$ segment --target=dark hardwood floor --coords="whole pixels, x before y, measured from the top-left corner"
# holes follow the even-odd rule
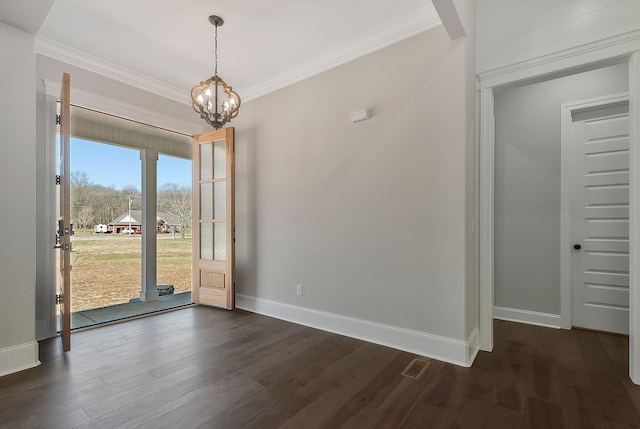
[[[0,378],[0,428],[454,428],[640,428],[640,387],[633,385],[627,375],[627,337],[576,330],[566,331],[495,321],[495,352],[479,354],[471,369],[433,360],[421,379],[415,380],[399,375],[415,356],[396,350],[242,311],[230,312],[203,307],[195,307],[77,333],[73,335],[73,351],[63,355],[58,339],[40,343],[42,366]]]

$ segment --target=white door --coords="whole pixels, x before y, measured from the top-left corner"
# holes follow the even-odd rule
[[[629,328],[629,138],[628,101],[584,111],[574,111],[572,115],[571,136],[571,178],[572,326],[628,334]]]

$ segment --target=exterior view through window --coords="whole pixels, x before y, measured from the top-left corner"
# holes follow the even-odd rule
[[[120,141],[113,143],[105,141],[98,142],[86,137],[74,137],[72,125],[70,192],[71,215],[74,231],[72,238],[71,311],[73,329],[84,327],[191,303],[191,159],[158,153],[156,189],[157,223],[148,229],[156,234],[157,251],[156,268],[158,301],[140,302],[142,271],[142,210],[143,206],[141,148],[127,146]],[[140,140],[139,133],[147,127],[137,124],[115,134],[121,140],[124,135],[134,142]],[[169,132],[148,127],[151,131],[150,144],[160,141],[157,146],[162,147],[161,134]],[[75,108],[75,113],[83,120],[88,114],[92,120],[99,114]],[[98,130],[104,135],[104,127],[114,127],[115,118],[104,115],[108,124]],[[177,135],[178,143],[190,144],[188,136]],[[117,118],[118,125],[130,122]],[[72,124],[75,115],[72,109]]]

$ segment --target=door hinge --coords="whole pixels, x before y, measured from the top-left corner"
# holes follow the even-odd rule
[[[55,182],[56,185],[60,185],[61,183],[61,177],[60,175],[56,175]]]
[[[56,123],[57,125],[61,124],[61,115],[58,115],[57,113],[56,118]]]
[[[60,294],[56,294],[56,304],[62,304],[64,301],[64,295]]]

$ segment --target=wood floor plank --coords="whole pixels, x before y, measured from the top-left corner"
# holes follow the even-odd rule
[[[635,425],[640,417],[636,411],[609,358],[598,336],[602,334],[576,330],[576,334],[584,351],[584,359],[590,375],[593,391],[596,396],[604,419],[611,422],[618,422],[630,425]]]
[[[420,379],[416,380],[404,377],[401,381],[390,390],[388,395],[380,405],[372,410],[359,412],[345,422],[344,427],[348,428],[363,427],[392,428],[396,428],[400,427],[412,410],[427,388],[433,384],[436,376],[443,367],[443,362],[431,361],[431,364]]]
[[[162,408],[142,415],[117,427],[123,429],[151,428],[158,429],[163,428],[196,427],[210,420],[236,402],[241,401],[248,395],[255,395],[265,387],[248,378],[229,376],[211,383],[204,383],[198,388],[179,398],[175,399]]]
[[[562,408],[560,405],[555,404],[533,397],[529,397],[527,400],[527,404],[525,414],[525,427],[529,429],[544,428],[549,428],[560,429],[564,428]]]
[[[396,350],[364,343],[361,347],[341,360],[336,365],[332,365],[329,370],[307,385],[295,390],[294,392],[312,402],[300,411],[284,424],[281,428],[322,427],[342,405],[355,395],[358,391],[396,357],[399,352]]]
[[[0,429],[15,429],[13,428],[30,429],[40,427],[41,423],[35,415],[36,414],[28,414],[28,415],[11,418],[0,420]]]
[[[640,388],[628,379],[628,341],[627,337],[576,330],[558,330],[496,320],[494,352],[480,352],[471,369],[433,360],[419,381],[400,376],[401,371],[416,355],[247,312],[193,307],[74,334],[74,351],[63,353],[58,338],[40,343],[41,366],[0,378],[0,428],[59,428],[94,429],[135,428],[355,428],[512,429],[529,428],[640,428]]]
[[[412,360],[412,355],[408,353],[398,352],[396,357],[376,374],[371,376],[368,382],[354,395],[343,403],[324,424],[323,428],[328,429],[332,429],[340,427],[356,427],[358,423],[366,419],[366,416],[383,405],[385,400],[398,385],[408,379],[400,374]],[[420,380],[411,380],[421,385]]]

